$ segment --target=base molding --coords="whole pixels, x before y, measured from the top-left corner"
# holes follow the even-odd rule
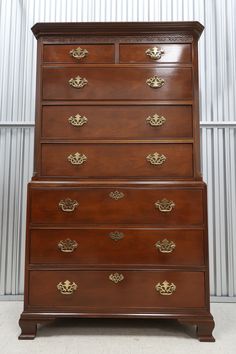
[[[204,314],[184,314],[147,313],[129,313],[90,313],[92,314],[84,313],[39,313],[23,312],[21,316],[19,321],[19,325],[21,329],[21,333],[17,339],[24,340],[31,340],[35,338],[37,333],[37,324],[42,324],[53,321],[59,318],[128,318],[132,319],[136,318],[145,319],[173,319],[178,320],[180,324],[187,325],[196,325],[196,336],[199,341],[204,342],[214,342],[215,340],[213,336],[212,337],[212,332],[215,326],[213,318],[210,313]]]

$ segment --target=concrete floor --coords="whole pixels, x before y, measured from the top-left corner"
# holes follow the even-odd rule
[[[38,334],[35,340],[31,341],[19,341],[17,338],[20,331],[17,323],[23,306],[23,302],[10,302],[2,301],[0,304],[0,354],[100,354],[186,354],[218,354],[236,354],[236,303],[213,303],[211,307],[212,313],[215,319],[216,327],[214,331],[215,343],[200,343],[195,338],[194,327],[184,327],[174,321],[168,320],[110,320],[90,319],[60,320],[48,325],[42,327],[38,329]]]

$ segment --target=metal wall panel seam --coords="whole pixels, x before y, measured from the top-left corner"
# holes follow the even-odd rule
[[[13,230],[13,234],[12,255],[12,272],[11,287],[11,291],[13,294],[17,294],[18,287],[17,286],[18,281],[17,280],[19,275],[18,272],[18,261],[19,239],[19,212],[21,192],[20,187],[21,176],[22,154],[22,139],[23,131],[21,128],[18,132],[16,128],[16,137],[14,140],[16,141],[15,148],[15,154],[16,158],[15,163],[15,167],[13,164],[13,169],[15,170],[13,182],[15,186],[14,197],[14,219],[15,221],[12,226]],[[13,163],[14,165],[14,158]]]
[[[231,254],[229,260],[232,267],[232,272],[231,281],[229,285],[229,296],[235,296],[236,292],[236,237],[235,239],[236,231],[236,220],[235,216],[236,206],[236,130],[230,128],[230,153],[231,157],[230,161],[231,173],[230,177],[231,179],[231,202],[229,206],[228,206],[230,214],[230,221],[231,219],[230,227],[228,231],[229,232],[228,245],[228,249],[230,249]]]
[[[231,142],[233,150],[233,154],[231,162],[232,166],[232,182],[233,180],[232,189],[232,201],[231,210],[233,223],[232,228],[232,234],[231,234],[233,254],[233,296],[235,296],[236,292],[236,236],[235,238],[236,232],[236,220],[235,216],[236,204],[236,131],[232,129],[231,130]],[[235,8],[236,10],[236,5]]]
[[[217,221],[219,222],[220,242],[219,247],[220,245],[221,255],[221,295],[227,295],[227,284],[228,278],[226,254],[226,214],[226,191],[225,168],[225,132],[228,128],[224,129],[220,128],[218,130],[218,146],[219,172],[218,170],[219,176],[219,185],[218,189],[219,195],[219,207],[220,217]]]
[[[8,220],[9,214],[8,210],[9,192],[10,186],[9,182],[10,176],[10,170],[9,166],[10,156],[11,131],[7,129],[4,141],[5,144],[3,152],[4,171],[3,180],[3,184],[4,186],[1,200],[2,202],[2,213],[3,217],[2,218],[3,222],[2,229],[2,236],[1,234],[2,239],[1,262],[0,277],[0,281],[1,285],[0,294],[6,294],[6,279],[9,275],[8,270],[8,257],[7,259],[8,247],[9,245],[7,236],[8,232]]]
[[[210,296],[210,302],[213,303],[223,303],[221,302],[228,303],[235,303],[236,301],[236,297],[224,296],[220,297],[214,296]],[[23,302],[24,296],[22,295],[0,295],[0,301],[18,301]]]
[[[233,270],[233,247],[232,249],[233,242],[232,237],[233,239],[233,223],[232,212],[231,208],[233,195],[232,192],[233,184],[232,177],[233,173],[232,169],[234,166],[232,157],[234,152],[233,149],[231,137],[231,133],[230,128],[225,130],[225,141],[230,143],[225,143],[225,154],[226,162],[225,171],[227,171],[228,179],[228,183],[226,183],[226,197],[227,227],[226,231],[228,236],[228,242],[226,242],[227,252],[228,274],[228,295],[233,296],[234,281]]]
[[[220,231],[219,227],[220,217],[220,203],[218,190],[219,184],[219,177],[218,173],[219,169],[218,152],[218,129],[214,128],[213,131],[213,163],[214,169],[217,173],[215,174],[214,185],[214,191],[213,195],[214,199],[215,213],[214,228],[214,233],[216,245],[220,245]],[[216,261],[217,259],[215,270],[216,282],[215,295],[220,296],[221,294],[221,252],[220,247],[215,247],[215,254],[214,254]]]
[[[15,176],[16,170],[15,165],[15,161],[17,161],[17,147],[16,149],[17,142],[16,129],[12,129],[10,132],[11,139],[10,143],[9,166],[9,176],[8,187],[9,185],[8,195],[9,197],[7,202],[8,204],[7,211],[8,209],[7,218],[7,231],[6,235],[8,247],[7,248],[7,258],[6,256],[7,266],[6,268],[7,274],[5,286],[5,290],[7,294],[11,294],[12,290],[13,263],[13,259],[14,239],[15,238],[13,226],[16,222],[15,217],[15,207],[14,209],[15,203],[16,191]],[[12,206],[11,208],[8,206]]]
[[[215,294],[216,290],[216,280],[215,276],[216,262],[215,251],[216,253],[215,240],[215,230],[214,223],[215,225],[214,210],[214,178],[212,169],[213,163],[213,129],[206,128],[206,141],[205,143],[207,147],[206,156],[207,165],[206,168],[207,177],[206,182],[207,182],[208,198],[208,231],[209,239],[208,241],[210,245],[209,250],[210,275],[211,289],[211,294]]]
[[[35,125],[35,123],[30,121],[17,121],[11,122],[7,121],[3,121],[1,122],[0,123],[0,129],[6,127],[27,127],[31,126],[34,127]]]
[[[204,121],[201,121],[200,124],[200,128],[207,127],[229,127],[236,128],[236,121],[225,121],[227,122],[221,121],[212,121],[208,122]],[[35,125],[35,123],[30,121],[13,121],[11,122],[7,121],[4,121],[0,122],[0,129],[6,127],[12,127],[16,126],[21,127],[26,127],[30,126],[34,127]]]

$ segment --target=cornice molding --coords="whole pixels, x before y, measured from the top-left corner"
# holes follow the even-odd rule
[[[149,35],[157,33],[162,34],[160,33],[166,34],[173,33],[177,34],[179,32],[182,34],[193,35],[197,40],[200,36],[204,28],[205,27],[196,21],[189,22],[185,21],[173,22],[83,22],[77,23],[71,22],[67,23],[63,22],[41,23],[36,23],[31,29],[37,39],[42,36],[47,36],[74,35],[103,35],[110,36],[119,35],[130,36],[140,34],[144,35],[145,34]]]

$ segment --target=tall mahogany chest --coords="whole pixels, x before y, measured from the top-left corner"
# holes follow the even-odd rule
[[[142,23],[39,23],[33,26],[32,30],[38,42],[35,145],[35,173],[28,187],[28,198],[24,310],[19,321],[22,332],[19,339],[34,339],[38,324],[60,317],[81,317],[170,318],[177,319],[182,323],[196,325],[198,340],[203,341],[214,341],[212,334],[214,323],[209,307],[208,250],[206,187],[200,174],[198,88],[198,40],[204,27],[199,22],[176,22]]]

